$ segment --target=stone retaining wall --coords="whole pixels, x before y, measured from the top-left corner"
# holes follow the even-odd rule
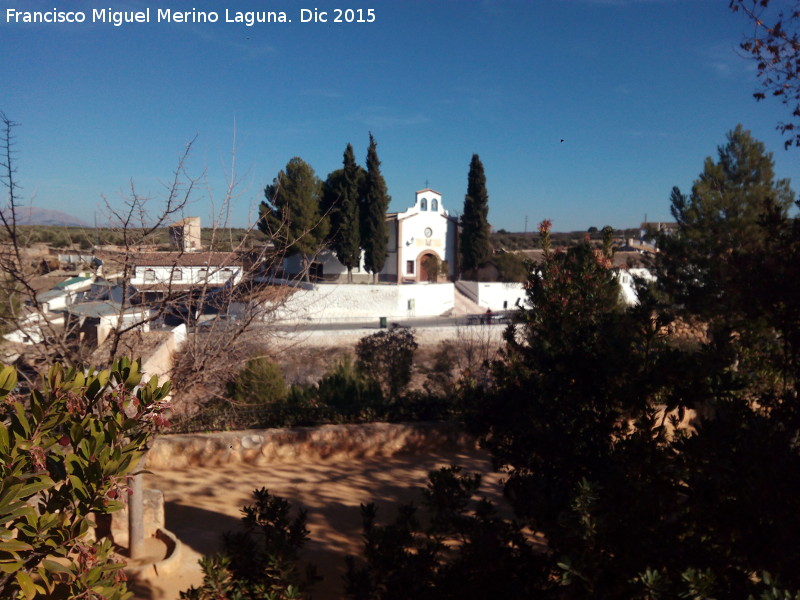
[[[192,466],[222,466],[232,463],[265,464],[284,461],[337,459],[389,456],[401,453],[426,452],[441,450],[474,450],[477,442],[459,425],[451,423],[371,423],[355,425],[327,425],[316,427],[187,434],[164,435],[157,437],[147,456],[147,468],[182,468]]]

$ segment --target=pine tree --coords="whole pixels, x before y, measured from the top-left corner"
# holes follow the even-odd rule
[[[352,283],[352,269],[359,264],[361,245],[359,210],[365,183],[365,171],[356,162],[352,146],[348,144],[344,153],[343,168],[330,173],[323,187],[323,206],[330,218],[331,230],[330,244],[338,259],[348,270],[348,281]]]
[[[316,176],[312,167],[298,157],[294,157],[265,190],[266,202],[261,202],[260,209],[259,229],[270,237],[278,252],[287,256],[301,253],[306,264],[309,256],[317,252],[327,237],[329,226],[327,217],[322,213],[320,204],[322,188],[322,183]],[[306,279],[308,279],[308,269],[306,268]]]
[[[472,271],[488,260],[490,254],[489,241],[490,233],[488,219],[488,193],[486,189],[486,180],[483,166],[478,155],[474,154],[471,161],[468,178],[468,188],[464,203],[464,208],[461,221],[460,251],[462,262],[461,271]]]
[[[365,253],[365,268],[373,274],[373,280],[377,279],[377,274],[383,269],[387,255],[387,249],[388,233],[386,223],[386,213],[391,200],[388,194],[385,182],[380,170],[380,161],[377,154],[377,145],[371,133],[367,157],[367,181],[364,201],[361,212],[361,229],[362,247]]]
[[[775,212],[784,219],[794,197],[787,180],[775,180],[772,153],[766,152],[764,144],[753,137],[739,124],[735,130],[728,133],[726,145],[718,147],[718,161],[706,157],[703,171],[693,185],[691,195],[685,196],[676,186],[671,193],[671,211],[678,224],[676,236],[662,235],[659,244],[663,252],[659,254],[659,283],[677,303],[701,314],[707,313],[736,315],[741,314],[742,300],[741,294],[749,288],[748,277],[740,267],[748,255],[762,252],[766,241],[766,229],[760,224],[766,213]],[[728,308],[722,311],[720,302]]]

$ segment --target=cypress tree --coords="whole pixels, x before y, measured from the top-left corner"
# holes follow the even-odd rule
[[[339,261],[348,269],[348,281],[352,283],[352,270],[359,262],[361,251],[361,243],[359,209],[365,178],[364,170],[356,164],[353,148],[348,144],[343,156],[343,168],[330,173],[324,185],[323,206],[330,219],[331,227],[330,244]]]
[[[371,133],[367,157],[367,180],[362,213],[361,227],[362,247],[365,253],[365,268],[373,274],[373,280],[377,279],[377,274],[381,271],[386,261],[388,234],[386,223],[386,213],[391,200],[388,194],[385,182],[380,170],[380,161],[377,154],[376,143]]]
[[[468,175],[468,186],[461,222],[460,251],[462,261],[461,266],[462,271],[472,271],[488,260],[490,254],[489,245],[488,198],[484,168],[478,154],[473,154]]]
[[[266,200],[261,202],[258,226],[261,231],[268,235],[279,253],[288,256],[301,253],[306,268],[309,256],[315,254],[327,238],[329,226],[328,220],[321,210],[321,202],[322,183],[316,176],[312,167],[298,157],[294,157],[264,191]],[[309,269],[305,268],[306,280]]]

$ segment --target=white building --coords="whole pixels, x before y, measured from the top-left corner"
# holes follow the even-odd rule
[[[94,279],[90,276],[81,276],[73,277],[57,284],[54,288],[40,293],[36,295],[36,299],[44,313],[53,312],[63,310],[81,297],[82,293],[90,289]]]
[[[617,271],[616,276],[620,285],[622,298],[627,305],[632,306],[638,304],[639,302],[636,290],[636,279],[640,280],[643,284],[651,284],[656,281],[656,277],[646,268],[640,267],[629,267]]]
[[[145,306],[133,306],[125,307],[120,303],[112,301],[92,301],[73,304],[68,307],[66,313],[66,327],[71,331],[75,331],[80,341],[98,346],[102,344],[108,336],[110,332],[120,326],[124,328],[137,327],[143,331],[149,331],[150,310]]]
[[[441,194],[431,189],[426,189],[416,192],[415,204],[404,212],[387,214],[386,219],[388,232],[386,261],[379,275],[380,280],[398,283],[432,281],[454,277],[457,262],[458,220],[450,216],[443,204]],[[312,258],[311,273],[319,278],[334,279],[344,276],[347,271],[330,250],[324,250]],[[302,271],[302,257],[296,255],[286,259],[283,264],[284,271],[294,276]],[[353,270],[355,278],[367,279],[362,256],[361,264]],[[435,264],[439,266],[439,273],[427,272]],[[437,261],[425,260],[433,255]]]
[[[446,263],[446,276],[451,279],[455,277],[457,260],[458,222],[444,207],[441,194],[431,189],[427,188],[417,192],[414,205],[404,212],[387,215],[387,223],[389,232],[387,248],[388,253],[387,260],[381,275],[387,278],[394,278],[397,283],[405,282],[436,281],[436,274],[426,272],[426,256],[436,256],[438,263]]]
[[[165,252],[140,253],[134,257],[135,266],[130,282],[137,290],[145,294],[195,290],[204,286],[208,288],[216,288],[237,285],[243,277],[243,266],[241,261],[234,253],[214,252],[197,252],[187,253]]]

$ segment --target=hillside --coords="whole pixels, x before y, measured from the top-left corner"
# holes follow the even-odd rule
[[[59,211],[30,206],[17,207],[16,220],[17,225],[61,226],[82,227],[88,227],[88,224],[75,217]]]

